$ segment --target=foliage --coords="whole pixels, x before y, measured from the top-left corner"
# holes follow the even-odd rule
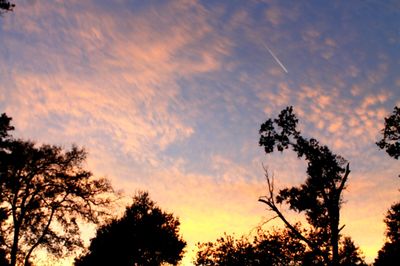
[[[386,242],[379,252],[374,264],[378,266],[383,265],[394,265],[400,261],[400,202],[397,202],[390,208],[384,221],[385,221],[387,227],[386,232]],[[382,131],[383,139],[376,143],[380,148],[385,150],[389,155],[395,159],[399,159],[400,155],[400,107],[394,107],[394,111],[389,117],[385,118],[385,126]]]
[[[5,156],[7,156],[7,147],[11,136],[7,133],[10,131],[14,129],[10,124],[11,118],[6,115],[7,114],[2,114],[0,117],[0,162],[4,160]],[[6,257],[6,251],[4,250],[5,244],[5,240],[3,234],[1,234],[0,237],[0,265],[8,265],[8,261]],[[0,204],[0,227],[4,224],[8,217],[6,208],[2,207],[2,204]],[[0,197],[1,197],[2,193],[2,184],[3,180],[4,179],[0,178]],[[0,199],[0,203],[2,202],[1,198]]]
[[[387,241],[378,253],[378,257],[375,260],[374,265],[378,266],[389,265],[394,265],[400,261],[400,201],[392,206],[388,212],[386,217],[384,221],[385,221],[387,227],[386,231],[386,235]]]
[[[6,253],[11,265],[19,263],[27,264],[37,248],[45,249],[54,256],[62,256],[83,245],[79,234],[78,218],[90,222],[97,223],[99,218],[103,213],[100,208],[108,205],[110,198],[106,195],[113,191],[107,179],[95,179],[91,173],[82,168],[86,158],[85,151],[74,146],[71,150],[64,151],[61,147],[50,145],[42,145],[38,147],[35,143],[13,138],[8,134],[9,130],[13,129],[10,125],[10,118],[3,114],[0,120],[0,149],[0,189],[0,201],[4,218],[0,228],[3,239],[2,247]]]
[[[361,254],[359,247],[357,247],[351,239],[350,237],[344,237],[341,243],[339,250],[339,265],[344,266],[367,266],[367,265],[364,260],[364,258]]]
[[[235,266],[250,265],[255,266],[260,265],[301,265],[306,246],[293,236],[291,232],[287,230],[269,232],[265,232],[260,230],[251,243],[248,238],[242,237],[236,240],[233,236],[225,235],[214,242],[216,243],[211,242],[198,244],[198,249],[195,261],[195,265],[209,266],[213,265],[220,266]]]
[[[231,236],[225,234],[222,238],[217,239],[215,243],[210,242],[206,243],[198,243],[198,249],[195,261],[195,265],[216,265],[221,266],[230,265],[234,266],[247,265],[261,265],[258,263],[256,263],[256,255],[255,248],[245,238],[237,239]]]
[[[296,152],[299,158],[304,158],[307,162],[307,177],[304,183],[297,187],[292,187],[281,189],[275,197],[274,192],[274,187],[273,180],[268,175],[268,171],[266,174],[268,185],[268,195],[259,199],[259,200],[267,205],[285,224],[293,233],[297,237],[306,243],[312,252],[314,257],[318,258],[323,261],[326,265],[338,265],[339,261],[339,248],[340,232],[341,228],[339,228],[340,210],[342,203],[342,192],[345,187],[348,176],[350,172],[349,165],[345,159],[340,156],[335,154],[326,146],[320,145],[316,139],[308,139],[303,137],[297,127],[298,120],[293,112],[293,107],[288,107],[282,111],[277,119],[269,119],[261,125],[259,145],[264,147],[265,153],[272,153],[276,149],[281,152],[287,149],[291,149]],[[290,209],[300,213],[305,213],[307,220],[311,227],[308,235],[304,235],[291,225],[280,210],[277,204],[287,203]]]
[[[385,150],[392,158],[398,159],[400,155],[400,107],[394,107],[394,111],[389,117],[385,118],[385,126],[382,131],[383,137],[380,141],[376,143],[380,148]]]
[[[15,6],[15,4],[13,4],[8,1],[4,0],[0,0],[0,14],[4,13],[2,12],[12,11]]]
[[[75,265],[79,266],[90,265],[118,265],[122,266],[127,265],[160,265],[164,263],[176,264],[181,260],[186,242],[182,240],[179,234],[179,220],[169,213],[164,212],[151,200],[147,192],[141,192],[134,197],[132,206],[126,208],[126,212],[122,218],[112,220],[98,229],[95,237],[91,241],[88,253],[75,260]]]
[[[236,239],[233,236],[225,235],[214,242],[202,243],[197,245],[198,249],[194,264],[198,266],[244,266],[249,265],[254,266],[261,265],[265,266],[308,265],[327,265],[315,257],[312,251],[310,251],[305,243],[294,235],[292,231],[288,229],[282,230],[275,230],[271,232],[267,232],[260,230],[251,243],[248,238],[244,237]],[[339,251],[339,265],[346,266],[366,266],[365,262],[358,249],[349,237],[346,237],[341,243]],[[295,225],[296,230],[301,231],[300,225]]]

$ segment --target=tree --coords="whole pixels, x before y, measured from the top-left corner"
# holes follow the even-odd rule
[[[383,137],[380,141],[376,143],[380,148],[385,150],[388,154],[390,156],[396,159],[398,159],[400,155],[400,107],[394,107],[394,111],[389,117],[385,118],[385,126],[382,131]]]
[[[364,258],[361,254],[360,248],[356,246],[350,237],[344,237],[341,243],[339,250],[339,265],[344,266],[367,266],[367,265],[364,260]]]
[[[179,220],[170,213],[163,212],[149,197],[148,193],[142,192],[136,195],[133,199],[133,204],[127,208],[123,217],[119,219],[114,219],[102,226],[98,229],[96,235],[91,241],[88,253],[75,260],[75,265],[79,266],[94,265],[118,265],[122,266],[127,265],[160,265],[165,263],[176,264],[181,260],[186,243],[179,235]]]
[[[198,244],[198,249],[194,263],[198,266],[235,266],[250,265],[254,266],[261,265],[265,266],[272,265],[302,265],[304,252],[306,247],[297,238],[293,237],[291,231],[287,230],[275,230],[271,232],[265,232],[260,229],[251,243],[248,238],[242,237],[236,240],[233,236],[225,235],[214,242],[210,242]]]
[[[260,265],[278,265],[282,266],[289,265],[303,265],[304,257],[305,252],[306,254],[306,247],[302,241],[294,236],[292,231],[286,228],[281,230],[275,230],[267,232],[259,231],[253,242],[256,248],[256,252],[257,256],[261,262],[264,261],[268,263],[261,263]],[[300,231],[300,224],[296,224],[294,227]],[[268,261],[264,260],[268,257]]]
[[[198,266],[240,266],[245,265],[258,266],[283,266],[290,265],[294,266],[301,265],[325,265],[323,262],[316,260],[312,253],[303,241],[296,237],[290,229],[284,229],[269,231],[258,230],[257,234],[251,243],[245,236],[237,239],[232,236],[226,235],[217,239],[216,242],[199,243],[194,264]],[[339,265],[344,266],[367,266],[363,258],[360,254],[359,248],[355,246],[350,237],[346,237],[340,242],[339,255]],[[301,231],[301,227],[298,223],[295,227],[299,231]]]
[[[8,132],[15,129],[10,125],[11,118],[10,118],[5,114],[0,115],[0,162],[4,161],[6,155],[8,155],[7,151],[7,147],[10,140],[10,136]],[[2,199],[1,201],[3,178],[0,178],[0,229],[8,217],[7,213],[7,209],[2,206]],[[5,245],[5,240],[2,233],[0,236],[0,265],[8,265],[8,261],[6,257],[6,250],[4,249]]]
[[[399,261],[400,261],[400,201],[391,206],[384,221],[385,221],[387,227],[386,232],[386,242],[379,252],[374,264],[378,266],[383,265],[393,265]],[[376,143],[380,148],[385,150],[388,155],[397,160],[400,156],[400,108],[394,106],[394,111],[389,117],[385,118],[385,126],[382,131],[383,137],[380,141]]]
[[[0,120],[0,201],[4,218],[0,228],[3,239],[2,248],[5,252],[11,265],[21,264],[30,265],[30,259],[37,248],[45,249],[54,256],[63,256],[79,247],[83,246],[79,232],[78,220],[97,223],[105,208],[110,202],[111,185],[108,180],[94,178],[92,173],[82,168],[86,158],[86,151],[73,146],[71,150],[64,151],[61,147],[45,144],[38,147],[35,143],[14,138],[7,133],[13,128],[10,124],[10,118],[3,114]]]
[[[350,171],[348,162],[340,156],[333,153],[327,146],[321,145],[316,139],[303,137],[297,127],[298,120],[293,112],[293,107],[288,107],[282,111],[277,119],[269,119],[261,125],[259,145],[264,147],[265,153],[272,153],[276,149],[281,152],[291,148],[300,158],[304,158],[307,162],[307,177],[304,183],[297,187],[284,188],[275,195],[274,190],[273,178],[270,178],[266,170],[266,175],[268,187],[268,195],[258,200],[264,203],[279,217],[295,236],[305,242],[316,260],[322,261],[326,265],[339,265],[339,253],[340,231],[344,226],[340,227],[340,210],[342,203],[342,192],[345,187]],[[277,204],[287,203],[289,208],[299,213],[305,213],[306,219],[310,225],[310,229],[307,235],[296,229],[286,218],[279,208]]]
[[[400,260],[400,202],[393,205],[389,210],[384,221],[385,221],[387,227],[386,232],[386,236],[387,240],[382,249],[378,252],[378,256],[375,260],[374,265],[378,266],[391,265],[396,265]]]
[[[13,9],[15,6],[16,5],[9,2],[10,1],[0,0],[0,14],[5,13],[3,12],[13,11]]]
[[[232,236],[224,234],[226,235],[217,239],[215,243],[211,242],[203,243],[198,243],[197,246],[198,248],[195,259],[194,264],[200,266],[226,266],[230,265],[234,266],[249,265],[261,265],[256,262],[256,254],[255,247],[245,238],[236,239]]]

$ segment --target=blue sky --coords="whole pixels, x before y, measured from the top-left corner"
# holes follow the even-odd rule
[[[247,234],[265,219],[271,216],[257,200],[265,191],[262,163],[274,172],[280,186],[299,184],[305,177],[305,163],[289,153],[266,156],[258,145],[258,128],[268,117],[274,117],[286,106],[293,104],[303,135],[316,138],[350,161],[351,173],[342,214],[342,222],[346,224],[345,234],[350,234],[371,262],[383,242],[384,225],[382,221],[387,207],[399,198],[397,176],[400,171],[399,163],[377,149],[374,143],[378,138],[385,117],[400,103],[400,4],[396,1],[354,0],[350,1],[129,1],[33,1],[15,1],[15,12],[5,14],[0,20],[0,109],[13,117],[17,136],[41,142],[60,144],[67,148],[73,143],[84,147],[89,151],[88,166],[96,175],[109,177],[115,186],[130,195],[143,188],[163,207],[181,218],[183,235],[189,244],[185,265],[189,263],[195,242],[213,240],[224,233]],[[282,68],[266,47],[271,51],[287,70]]]

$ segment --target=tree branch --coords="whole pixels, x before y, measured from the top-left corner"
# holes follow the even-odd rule
[[[342,191],[344,188],[346,181],[347,183],[348,175],[350,174],[349,163],[346,166],[345,173],[341,181],[341,183],[338,189],[338,194],[340,195]]]
[[[266,173],[265,174],[266,180],[267,178],[268,192],[269,196],[260,197],[258,201],[264,203],[269,207],[271,211],[275,212],[277,215],[286,226],[287,227],[295,234],[297,238],[305,242],[314,252],[323,256],[326,261],[329,261],[327,254],[326,254],[320,250],[318,246],[308,239],[295,227],[289,222],[276,205],[274,199],[274,179],[271,180],[265,167],[263,167]]]

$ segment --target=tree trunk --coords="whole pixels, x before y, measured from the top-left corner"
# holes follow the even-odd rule
[[[18,242],[19,228],[15,228],[14,230],[14,234],[13,243],[10,256],[10,266],[15,266],[16,264],[17,256],[18,246]]]
[[[332,251],[332,258],[331,265],[334,266],[338,266],[339,264],[339,254],[338,245],[339,239],[338,228],[338,224],[337,224],[331,229],[332,231],[331,241]]]

